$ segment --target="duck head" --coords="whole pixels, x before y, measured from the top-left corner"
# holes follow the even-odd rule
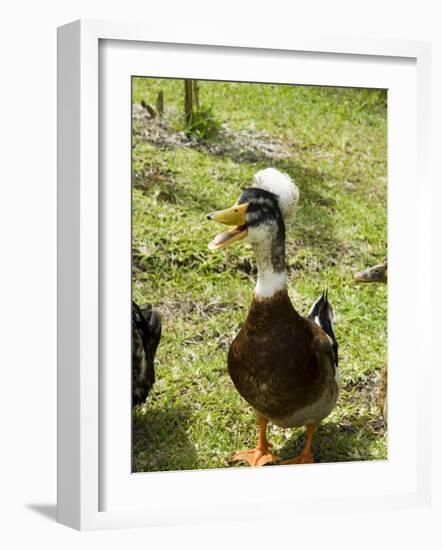
[[[383,263],[374,266],[362,271],[358,272],[354,275],[354,279],[359,282],[370,283],[370,282],[381,283],[387,283],[388,278],[387,261],[386,259]]]
[[[269,167],[257,173],[253,180],[253,186],[243,190],[237,201],[231,208],[208,214],[207,218],[233,227],[231,229],[219,234],[209,243],[209,249],[215,250],[226,247],[235,242],[242,240],[246,240],[251,244],[256,256],[258,275],[257,284],[255,290],[255,297],[265,299],[272,297],[277,292],[286,288],[285,243],[285,221],[293,212],[299,199],[299,190],[289,176]]]
[[[232,207],[208,214],[208,219],[233,227],[229,230],[219,234],[209,243],[209,249],[213,250],[226,247],[234,242],[245,239],[255,246],[273,241],[276,236],[278,240],[285,240],[285,228],[284,221],[293,211],[299,199],[299,193],[298,189],[289,176],[280,172],[276,169],[268,168],[257,173],[254,177],[252,187],[247,188],[242,192],[237,201]]]

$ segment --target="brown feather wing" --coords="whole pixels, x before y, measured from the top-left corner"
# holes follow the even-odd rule
[[[324,359],[333,353],[330,342],[324,332],[313,323],[300,316],[294,309],[286,292],[281,292],[271,300],[253,302],[246,320],[230,348],[228,356],[229,373],[236,388],[243,398],[257,410],[269,418],[280,418],[315,402],[323,392],[332,372],[324,366]]]

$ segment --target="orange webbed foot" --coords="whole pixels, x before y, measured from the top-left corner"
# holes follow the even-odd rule
[[[314,463],[312,451],[312,442],[313,436],[315,429],[315,424],[307,424],[307,436],[305,444],[303,449],[300,455],[296,457],[286,460],[282,462],[283,465],[292,464],[309,464]]]
[[[302,454],[298,456],[287,460],[282,461],[281,464],[285,465],[292,464],[309,464],[314,463],[313,455],[311,454]]]
[[[237,452],[232,458],[233,461],[237,461],[246,462],[253,467],[264,466],[265,464],[277,462],[279,458],[268,451],[264,452],[256,447],[255,449]]]

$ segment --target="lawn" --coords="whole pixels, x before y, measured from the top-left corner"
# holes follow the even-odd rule
[[[246,315],[253,293],[255,278],[254,258],[249,244],[236,243],[224,251],[209,252],[207,245],[220,228],[205,218],[208,212],[231,206],[257,170],[272,166],[288,173],[300,188],[300,204],[295,218],[287,228],[287,259],[290,297],[296,309],[304,314],[326,286],[335,312],[335,330],[340,348],[341,393],[335,410],[318,428],[313,450],[316,462],[332,462],[387,459],[387,437],[377,402],[378,377],[387,357],[387,292],[385,286],[355,284],[352,273],[385,259],[387,242],[387,104],[386,91],[279,85],[213,82],[200,82],[200,105],[212,108],[212,115],[219,123],[218,134],[205,141],[188,137],[183,130],[183,81],[133,78],[133,295],[138,304],[152,303],[163,318],[163,333],[155,362],[157,380],[145,404],[136,408],[133,417],[133,471],[148,471],[230,467],[232,452],[256,445],[257,423],[251,408],[237,393],[227,373],[227,350]],[[282,459],[298,454],[304,441],[304,429],[285,430],[271,426],[267,435]],[[155,105],[158,91],[164,91],[165,116],[152,118],[139,102]]]

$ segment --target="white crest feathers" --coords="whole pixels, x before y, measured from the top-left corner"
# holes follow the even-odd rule
[[[274,194],[278,197],[278,201],[279,207],[284,218],[290,217],[294,212],[299,200],[299,190],[294,181],[285,173],[283,173],[273,168],[267,168],[257,172],[254,176],[253,181],[253,186],[270,192]]]

